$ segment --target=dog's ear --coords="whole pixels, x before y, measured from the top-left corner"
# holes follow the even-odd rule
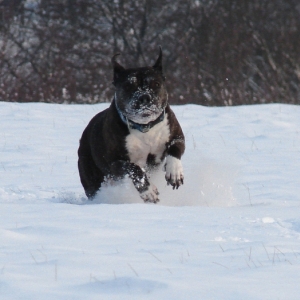
[[[153,66],[153,68],[154,68],[160,71],[161,73],[162,71],[162,48],[163,47],[159,46],[159,56],[157,60]]]
[[[111,59],[112,65],[113,65],[114,73],[114,78],[113,85],[115,82],[117,78],[118,80],[118,73],[121,71],[125,70],[125,68],[119,64],[116,60],[116,57],[120,55],[120,53],[118,53],[114,55]]]
[[[118,72],[124,70],[125,68],[119,64],[116,60],[116,57],[120,55],[120,53],[118,53],[114,55],[113,56],[111,59],[112,64],[115,72]]]

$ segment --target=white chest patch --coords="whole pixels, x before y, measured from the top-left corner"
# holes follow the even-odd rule
[[[166,113],[164,120],[156,125],[147,132],[143,133],[139,131],[134,129],[130,129],[130,134],[126,138],[126,145],[129,155],[130,161],[136,164],[142,168],[146,167],[147,158],[149,154],[155,155],[155,162],[160,164],[162,155],[165,150],[166,144],[169,140],[170,134],[167,115]]]

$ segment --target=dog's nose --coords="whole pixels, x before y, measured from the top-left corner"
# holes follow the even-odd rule
[[[151,97],[147,94],[143,94],[145,95],[141,95],[139,98],[139,102],[144,105],[149,104],[151,100]]]

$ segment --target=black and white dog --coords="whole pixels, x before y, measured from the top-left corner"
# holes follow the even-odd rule
[[[115,96],[109,108],[97,114],[90,122],[82,134],[78,151],[79,158],[78,163],[80,178],[86,194],[89,199],[93,198],[103,183],[110,180],[117,181],[128,175],[131,179],[141,198],[146,202],[151,202],[155,203],[159,201],[157,188],[149,182],[149,174],[164,162],[165,177],[168,184],[177,189],[184,181],[182,164],[180,159],[185,149],[185,144],[183,132],[175,116],[168,103],[168,96],[165,85],[165,79],[162,69],[162,51],[160,47],[159,56],[155,64],[151,67],[125,69],[115,60],[117,55],[113,56],[112,61],[114,72],[113,83],[115,87]]]

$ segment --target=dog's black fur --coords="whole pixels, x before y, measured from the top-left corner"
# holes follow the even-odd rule
[[[162,71],[162,52],[160,47],[159,57],[153,67],[126,69],[115,61],[116,55],[111,59],[114,69],[114,76],[115,96],[109,108],[97,114],[90,122],[82,134],[78,151],[79,158],[78,163],[80,178],[88,199],[92,199],[105,181],[110,180],[117,181],[127,175],[131,178],[134,185],[144,202],[159,202],[157,188],[149,182],[149,172],[159,166],[166,159],[165,169],[166,173],[165,177],[168,184],[176,188],[183,184],[183,173],[180,159],[185,149],[184,136],[181,128],[175,116],[168,103],[168,97],[165,85],[165,78]]]

